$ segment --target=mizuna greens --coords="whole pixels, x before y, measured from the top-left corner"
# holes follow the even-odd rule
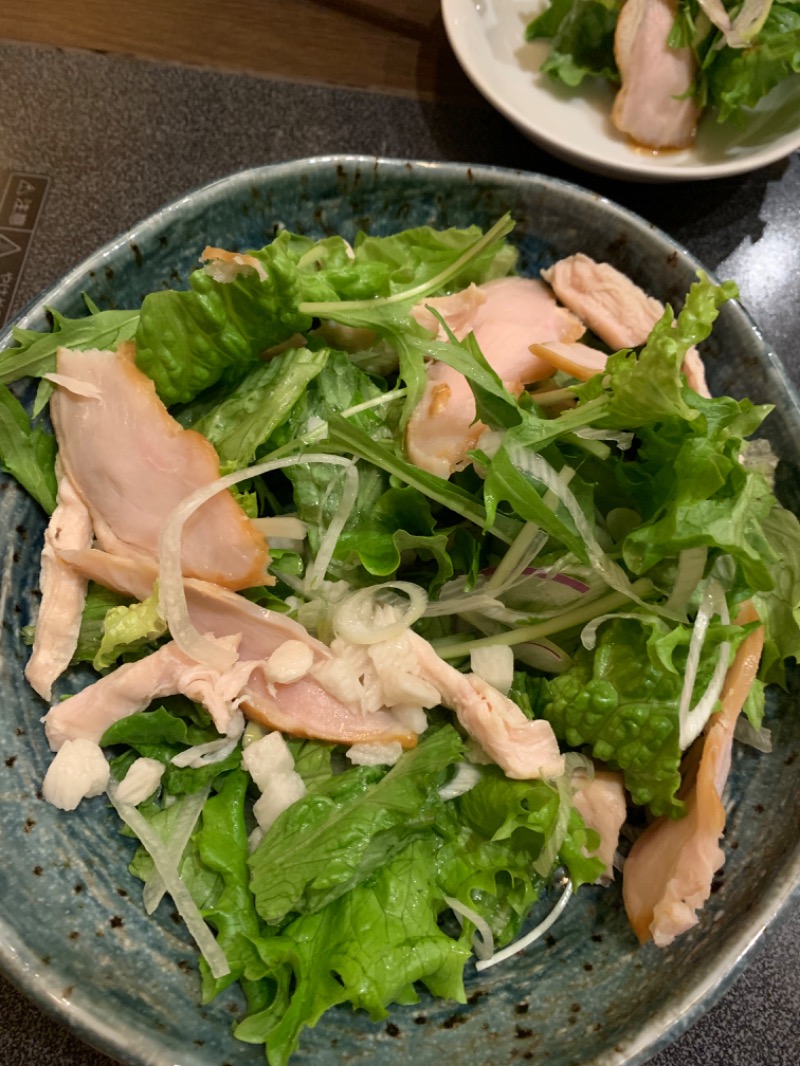
[[[704,340],[734,287],[699,276],[676,317],[669,308],[642,349],[612,354],[605,372],[581,384],[560,375],[543,390],[510,395],[471,338],[435,340],[408,313],[427,298],[507,275],[516,269],[511,220],[503,217],[491,231],[414,229],[389,237],[358,236],[352,249],[336,236],[319,241],[285,232],[229,272],[199,268],[184,291],[153,292],[138,311],[98,311],[73,321],[55,313],[52,334],[16,331],[17,346],[0,354],[0,379],[40,378],[39,398],[32,418],[3,385],[0,448],[3,464],[48,512],[55,505],[55,445],[43,415],[58,346],[111,349],[133,338],[139,363],[178,422],[201,432],[219,453],[222,473],[244,478],[232,491],[250,517],[292,516],[302,521],[308,536],[273,540],[270,585],[246,590],[247,599],[295,618],[327,643],[350,593],[389,581],[424,589],[426,606],[413,625],[443,657],[465,671],[480,649],[514,649],[510,696],[529,718],[547,718],[570,757],[560,780],[513,780],[486,762],[443,707],[432,711],[418,745],[390,765],[353,765],[341,748],[312,739],[286,738],[305,791],[259,838],[252,836],[258,791],[242,763],[242,743],[224,747],[207,711],[183,697],[169,697],[110,726],[102,740],[118,783],[141,756],[164,766],[159,787],[135,808],[109,795],[129,828],[143,843],[131,861],[151,911],[170,887],[199,910],[203,1001],[238,981],[249,1009],[234,1031],[241,1040],[265,1044],[270,1066],[286,1064],[302,1035],[331,1006],[348,1003],[382,1019],[391,1004],[416,1003],[420,989],[464,1002],[463,974],[473,955],[512,943],[535,906],[567,878],[573,889],[598,880],[604,864],[591,855],[600,840],[573,805],[573,772],[591,759],[622,773],[632,806],[652,815],[683,816],[681,731],[685,719],[720,674],[754,625],[731,622],[744,602],[753,600],[766,632],[765,655],[745,711],[756,731],[762,726],[764,685],[784,680],[784,663],[800,651],[800,526],[779,503],[748,442],[770,410],[727,397],[705,399],[688,388],[680,372],[686,350]],[[411,465],[403,449],[403,430],[423,390],[428,358],[445,362],[466,375],[487,428],[469,466],[446,481]],[[75,658],[106,672],[149,653],[168,637],[156,594],[140,603],[92,584]],[[356,483],[339,467],[301,461],[311,452],[355,461]],[[208,756],[186,762],[181,753],[205,745]],[[254,478],[249,468],[266,462],[273,472]]]

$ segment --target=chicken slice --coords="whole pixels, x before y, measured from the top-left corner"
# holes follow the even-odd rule
[[[626,0],[619,16],[615,33],[614,50],[622,84],[612,108],[612,120],[615,126],[638,144],[655,149],[688,147],[694,140],[700,109],[691,94],[697,66],[691,47],[671,48],[668,42],[677,11],[678,0]]]
[[[312,737],[335,743],[383,743],[397,741],[407,748],[416,744],[416,736],[385,711],[363,716],[340,703],[311,678],[284,685],[270,685],[265,680],[257,662],[240,660],[231,670],[221,674],[186,657],[173,641],[143,659],[123,665],[70,698],[53,705],[44,719],[47,738],[53,750],[58,750],[65,741],[83,738],[98,743],[108,728],[120,719],[144,710],[155,700],[169,695],[182,694],[206,707],[221,733],[225,732],[238,705],[249,718],[289,735]]]
[[[459,341],[472,331],[484,356],[510,392],[516,395],[525,385],[549,376],[552,372],[551,365],[529,352],[533,342],[578,340],[585,329],[573,314],[558,305],[546,287],[536,279],[509,277],[494,280],[447,297],[430,300],[412,312],[420,323],[433,332],[439,323],[426,307],[437,309]],[[446,478],[466,464],[466,453],[474,447],[486,426],[476,420],[476,408],[472,390],[463,375],[441,362],[433,362],[429,368],[425,392],[409,421],[406,436],[408,458],[420,468]]]
[[[619,834],[627,816],[627,807],[622,775],[616,772],[598,770],[592,779],[586,778],[575,793],[574,804],[587,826],[597,832],[600,837],[600,845],[594,854],[605,863],[605,869],[600,880],[612,880],[614,876],[613,864],[619,841]]]
[[[42,597],[37,619],[33,649],[25,670],[25,676],[36,692],[46,700],[50,700],[53,684],[70,663],[77,644],[87,586],[87,580],[64,562],[59,553],[65,549],[83,550],[91,546],[93,535],[90,516],[68,479],[61,474],[58,483],[57,505],[46,529],[41,557],[40,586]]]
[[[560,777],[564,772],[565,764],[550,723],[544,720],[529,720],[515,703],[476,675],[463,674],[442,659],[428,642],[414,633],[409,633],[420,676],[438,689],[443,705],[454,711],[462,727],[510,778],[523,780]]]
[[[185,584],[189,619],[199,631],[223,641],[235,641],[240,661],[223,675],[188,658],[171,642],[146,658],[121,667],[50,710],[45,718],[46,733],[54,751],[66,739],[85,737],[97,741],[114,721],[145,709],[154,699],[180,693],[203,704],[223,733],[235,706],[240,706],[246,716],[283,733],[348,744],[400,742],[404,748],[415,746],[418,735],[384,709],[367,715],[342,703],[310,675],[285,684],[268,680],[269,673],[259,667],[288,642],[298,642],[312,650],[314,663],[331,657],[329,648],[309,635],[303,626],[279,612],[269,611],[224,588],[191,579]]]
[[[182,694],[206,707],[221,732],[225,731],[235,708],[234,704],[256,664],[238,662],[228,673],[220,674],[186,657],[174,642],[169,642],[141,660],[123,665],[71,697],[52,706],[44,719],[46,735],[52,749],[58,751],[65,741],[81,738],[99,743],[104,733],[111,725],[125,717],[143,710],[155,699],[172,695]]]
[[[251,676],[242,699],[242,708],[248,717],[269,727],[291,735],[310,737],[337,743],[380,743],[397,741],[407,748],[416,745],[417,735],[386,710],[380,709],[365,714],[332,694],[310,673],[290,683],[282,684],[268,680],[269,672],[256,671]],[[239,638],[239,655],[245,659],[267,659],[288,641],[300,641],[314,652],[311,666],[332,660],[331,650],[322,642],[313,638],[301,624],[278,612],[266,610],[224,589],[201,581],[186,581],[187,606],[192,624],[201,632],[211,632],[215,637],[235,636]]]
[[[763,627],[745,637],[728,672],[721,697],[721,710],[711,718],[704,737],[698,740],[702,751],[695,781],[685,798],[686,815],[678,820],[661,818],[652,823],[634,843],[623,869],[623,901],[632,927],[641,942],[652,939],[658,947],[668,946],[673,939],[697,923],[697,912],[710,897],[713,874],[724,864],[724,854],[719,845],[726,819],[722,796],[730,767],[735,724],[757,672],[763,644]],[[736,621],[741,624],[757,620],[756,611],[748,604]]]
[[[585,323],[587,327],[614,350],[637,347],[645,343],[653,327],[663,316],[665,309],[663,304],[646,293],[623,273],[606,263],[599,263],[582,252],[560,260],[542,272],[542,277],[550,284],[558,299]],[[686,353],[682,369],[691,388],[703,396],[709,397],[702,360],[693,347]],[[576,361],[587,363],[581,352],[575,350]],[[546,346],[558,353],[558,346],[550,344]],[[557,365],[557,356],[547,356]],[[585,374],[575,373],[576,377],[583,378]],[[606,358],[600,353],[603,366]]]
[[[169,414],[155,393],[155,385],[135,365],[133,344],[125,344],[114,352],[57,350],[57,373],[82,387],[57,386],[50,405],[63,468],[90,513],[99,547],[118,556],[158,558],[159,538],[167,517],[192,491],[212,483],[219,477],[219,461],[212,445],[198,433],[183,429]],[[236,589],[271,583],[266,571],[269,559],[266,543],[228,492],[212,497],[185,525],[183,537],[183,572]]]
[[[336,664],[337,657],[328,646],[310,636],[303,626],[284,615],[268,611],[228,591],[202,582],[186,581],[188,614],[196,628],[219,637],[235,635],[239,638],[239,655],[245,659],[267,658],[287,640],[300,640],[314,651],[314,665],[305,677],[286,685],[269,683],[261,670],[252,672],[241,705],[247,716],[286,733],[319,738],[339,743],[400,743],[405,748],[415,745],[417,734],[384,706],[366,711],[361,700],[344,700],[338,687],[332,694],[324,687],[325,667]],[[434,706],[438,692],[442,704],[454,710],[462,726],[512,778],[559,777],[565,765],[549,722],[528,720],[516,705],[477,677],[462,674],[439,657],[429,642],[409,629],[401,645],[405,656],[401,668],[397,665],[384,693],[386,700],[395,697],[404,705],[417,698],[423,706]],[[396,640],[372,646],[367,657],[380,672],[396,660]]]
[[[599,263],[583,253],[578,253],[560,260],[541,272],[542,277],[550,284],[557,298],[586,324],[588,328],[615,350],[639,346],[645,342],[653,326],[663,316],[664,308],[659,301],[649,296],[625,275],[607,263]]]
[[[58,554],[62,562],[82,577],[126,595],[130,595],[141,601],[151,595],[154,583],[158,577],[158,565],[151,557],[136,555],[118,556],[92,547],[88,548],[59,549]]]
[[[403,724],[388,711],[380,710],[365,714],[348,706],[329,693],[320,683],[310,676],[289,684],[268,684],[260,671],[253,674],[244,694],[241,707],[247,717],[284,734],[319,739],[338,744],[382,744],[398,742],[404,749],[415,747],[418,735]]]

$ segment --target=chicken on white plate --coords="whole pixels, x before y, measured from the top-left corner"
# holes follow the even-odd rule
[[[690,47],[673,47],[668,43],[678,9],[678,0],[626,0],[618,19],[614,41],[614,52],[622,84],[612,108],[612,120],[615,126],[639,145],[655,149],[675,149],[687,147],[693,142],[701,110],[691,94],[698,64]]]

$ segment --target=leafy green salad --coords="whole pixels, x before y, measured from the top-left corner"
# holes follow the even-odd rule
[[[701,108],[713,110],[719,122],[740,119],[782,81],[800,73],[800,4],[792,0],[676,0],[669,45],[674,48],[691,48],[697,60],[691,94]],[[526,28],[527,40],[548,39],[551,43],[542,71],[574,88],[586,77],[599,77],[619,83],[620,77],[614,43],[617,24],[625,0],[551,0],[545,11],[529,22]]]
[[[69,320],[54,310],[52,333],[16,330],[17,345],[0,354],[1,463],[48,513],[56,509],[60,468],[45,405],[64,380],[57,372],[57,349],[112,351],[133,340],[137,363],[176,423],[211,442],[235,500],[254,523],[286,517],[295,524],[270,538],[269,582],[234,593],[251,607],[295,622],[328,647],[360,625],[364,647],[404,625],[459,674],[485,673],[527,721],[549,723],[566,758],[556,778],[507,776],[445,705],[425,706],[415,743],[377,759],[351,758],[353,746],[283,730],[298,795],[260,830],[255,812],[262,789],[247,768],[247,750],[272,734],[262,719],[224,737],[203,702],[172,693],[110,724],[99,741],[111,766],[108,792],[133,838],[131,870],[143,883],[148,911],[168,892],[200,945],[203,1001],[238,981],[249,1007],[234,1029],[239,1039],[265,1046],[270,1066],[284,1066],[308,1028],[334,1005],[349,1004],[381,1020],[391,1004],[416,1003],[422,990],[463,1003],[465,970],[501,962],[557,900],[609,874],[597,853],[601,835],[574,803],[579,781],[605,768],[619,775],[635,823],[685,815],[682,729],[703,697],[713,711],[723,671],[755,624],[734,621],[741,604],[753,602],[765,632],[764,654],[744,711],[754,731],[762,730],[765,685],[784,682],[785,663],[800,651],[800,526],[775,498],[763,452],[749,442],[770,410],[741,399],[703,397],[688,387],[681,370],[686,352],[703,341],[734,286],[699,277],[676,316],[668,307],[641,348],[610,353],[603,371],[581,382],[562,371],[514,396],[486,360],[471,334],[460,340],[444,325],[436,337],[410,313],[428,300],[516,273],[513,221],[505,216],[490,231],[418,228],[385,237],[312,239],[282,230],[268,246],[231,260],[231,271],[197,269],[185,291],[154,291],[136,311],[88,308],[86,317]],[[170,639],[157,594],[138,598],[93,581],[88,585],[73,663],[92,663],[105,679],[150,657]],[[484,431],[460,469],[446,480],[411,463],[404,434],[424,392],[431,359],[457,370],[469,384]],[[157,784],[136,803],[115,800],[115,790],[141,758],[159,764]],[[26,411],[8,385],[30,376],[40,381],[34,408]],[[793,4],[775,3],[767,24],[795,17]],[[725,606],[702,610],[712,584]],[[571,7],[609,13],[616,5],[579,2]]]

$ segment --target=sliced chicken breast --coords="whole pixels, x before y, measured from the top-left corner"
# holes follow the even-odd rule
[[[727,820],[722,797],[730,766],[735,724],[757,672],[763,645],[763,627],[749,635],[740,646],[729,670],[721,697],[721,710],[711,718],[703,738],[698,739],[702,752],[695,780],[685,798],[686,815],[678,820],[660,818],[650,825],[634,843],[623,869],[623,901],[632,927],[641,942],[652,939],[658,947],[667,946],[679,935],[697,923],[697,912],[710,897],[713,875],[724,864],[724,854],[719,844]],[[755,610],[748,605],[736,620],[741,624],[757,620]]]
[[[46,734],[55,751],[64,740],[80,737],[98,741],[113,722],[144,709],[155,699],[180,693],[205,705],[223,733],[234,705],[240,705],[246,716],[287,734],[349,744],[398,742],[404,747],[414,747],[418,735],[385,710],[365,715],[336,699],[313,677],[305,676],[286,684],[268,680],[269,672],[260,668],[277,650],[293,640],[309,647],[313,653],[311,664],[331,657],[330,648],[309,635],[303,626],[278,612],[266,610],[229,590],[205,582],[189,580],[185,586],[190,621],[200,631],[218,639],[236,641],[239,660],[230,670],[221,674],[189,658],[172,641],[138,662],[124,665],[67,700],[52,706],[45,719]]]
[[[558,299],[567,307],[593,332],[614,350],[637,347],[645,343],[653,327],[663,316],[665,309],[663,304],[646,293],[624,274],[607,263],[599,263],[582,252],[557,261],[552,267],[542,271],[542,276],[552,287]],[[598,352],[599,358],[590,358],[582,347],[548,344],[549,353],[537,346],[536,351],[557,366],[583,379],[604,367],[606,357]],[[686,353],[682,369],[690,387],[703,396],[710,397],[702,361],[696,349],[692,348]],[[577,366],[569,371],[569,362],[574,362]]]
[[[612,880],[614,876],[614,859],[618,848],[620,831],[627,818],[627,806],[622,774],[613,771],[597,770],[593,778],[584,780],[574,795],[574,804],[587,826],[597,832],[600,837],[600,845],[594,854],[606,864],[601,880]]]
[[[65,550],[84,550],[90,547],[93,539],[92,523],[88,512],[66,476],[59,476],[57,504],[45,532],[40,571],[40,588],[42,597],[37,618],[33,650],[25,669],[25,676],[36,692],[46,700],[50,700],[53,684],[69,664],[76,649],[87,588],[87,580],[64,561],[60,553]]]
[[[135,365],[133,345],[127,344],[115,352],[57,350],[58,382],[50,407],[63,469],[90,513],[98,545],[113,555],[158,558],[159,538],[167,517],[191,492],[219,478],[219,461],[212,445],[197,432],[184,430],[169,414],[157,396],[154,385]],[[229,493],[218,493],[190,518],[183,531],[183,567],[186,574],[238,589],[270,582],[266,569],[269,557],[266,544]]]
[[[645,342],[653,326],[664,314],[664,305],[648,295],[625,275],[607,263],[599,263],[582,252],[559,260],[551,267],[542,271],[542,276],[551,286],[558,300],[571,310],[583,323],[614,350],[639,346]]]
[[[413,312],[418,321],[433,333],[439,323],[427,308],[432,307],[440,313],[459,341],[473,332],[483,355],[512,394],[517,394],[525,385],[549,376],[553,367],[530,351],[530,345],[536,342],[578,340],[585,328],[570,312],[557,304],[549,290],[536,279],[510,277],[494,280],[449,296],[428,301]],[[485,428],[477,419],[473,392],[463,375],[443,363],[433,362],[429,368],[426,389],[407,426],[406,447],[409,459],[420,468],[446,478],[466,463],[467,452],[475,446]]]
[[[418,635],[411,633],[411,644],[420,676],[438,689],[443,705],[455,711],[458,720],[463,728],[510,778],[522,780],[559,777],[564,773],[565,763],[550,723],[544,720],[529,720],[515,703],[476,675],[462,673],[440,658],[430,644]]]
[[[691,48],[671,48],[668,42],[677,11],[677,0],[626,0],[618,19],[615,35],[614,52],[622,83],[612,110],[612,120],[615,126],[639,145],[656,149],[688,147],[693,141],[701,110],[690,94],[696,73],[696,61]]]

